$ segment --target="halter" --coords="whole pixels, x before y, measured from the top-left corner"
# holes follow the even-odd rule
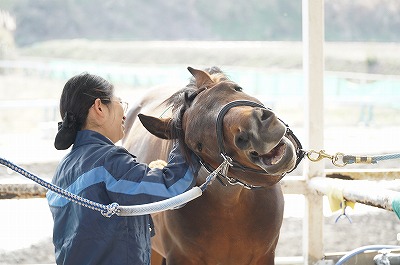
[[[216,127],[217,141],[219,149],[220,154],[225,161],[229,161],[229,165],[233,168],[239,169],[243,171],[247,171],[253,172],[259,174],[270,174],[264,170],[247,167],[234,160],[229,156],[227,155],[224,144],[223,127],[223,119],[227,112],[232,108],[238,106],[244,106],[257,107],[270,110],[272,110],[259,103],[251,101],[245,100],[236,100],[229,103],[222,107],[218,114],[216,122]],[[306,152],[302,150],[302,146],[300,142],[289,127],[285,122],[278,118],[286,127],[286,134],[289,138],[295,142],[296,146],[296,155],[297,157],[295,167],[291,171],[283,173],[280,178],[281,179],[288,173],[292,172],[296,168],[303,158]],[[223,182],[221,178],[222,176],[230,185],[241,185],[245,188],[249,189],[253,189],[262,188],[262,186],[255,186],[245,183],[241,180],[229,177],[226,170],[226,174],[218,174],[217,178],[222,184],[226,186]],[[207,171],[211,172],[213,171],[211,166],[203,161],[201,163]]]

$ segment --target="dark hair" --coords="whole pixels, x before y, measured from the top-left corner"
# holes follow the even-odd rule
[[[110,103],[114,92],[114,88],[112,84],[103,78],[99,76],[84,72],[69,79],[63,89],[60,100],[60,114],[63,121],[58,123],[58,132],[55,138],[54,144],[56,149],[60,150],[64,150],[70,147],[74,143],[77,133],[86,122],[87,116],[90,108],[98,97],[106,104]]]

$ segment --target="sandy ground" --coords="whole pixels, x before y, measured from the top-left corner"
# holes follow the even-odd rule
[[[45,264],[54,263],[53,246],[51,242],[51,237],[52,223],[50,214],[47,207],[46,201],[42,199],[32,199],[28,200],[14,200],[0,203],[0,207],[5,214],[2,218],[2,225],[0,230],[1,236],[0,264]],[[349,213],[353,223],[351,225],[347,220],[342,219],[335,223],[337,214],[325,217],[324,226],[324,233],[325,237],[324,242],[326,252],[347,251],[362,246],[374,244],[398,244],[396,237],[400,230],[400,223],[396,216],[392,213],[381,210],[373,210],[369,213]],[[302,219],[298,217],[285,217],[281,231],[281,235],[277,250],[277,256],[300,256],[302,253]]]

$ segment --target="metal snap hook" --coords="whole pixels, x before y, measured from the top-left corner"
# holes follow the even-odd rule
[[[229,156],[225,154],[221,153],[221,155],[224,160],[224,162],[226,162],[229,166],[233,166],[233,159]]]
[[[321,150],[318,152],[314,150],[311,150],[306,153],[306,154],[309,160],[313,162],[317,162],[325,158],[331,160],[332,164],[338,167],[343,167],[348,164],[345,162],[344,161],[344,154],[339,152],[334,155],[330,155],[325,152],[325,150]]]

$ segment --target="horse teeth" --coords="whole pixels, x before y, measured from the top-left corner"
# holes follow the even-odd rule
[[[272,165],[276,165],[277,164],[281,161],[282,157],[282,155],[280,156],[276,156],[272,158],[271,163]]]
[[[286,146],[285,144],[281,144],[283,145],[279,145],[277,151],[276,149],[276,154],[271,160],[271,164],[274,165],[278,164],[282,159],[284,155]]]

